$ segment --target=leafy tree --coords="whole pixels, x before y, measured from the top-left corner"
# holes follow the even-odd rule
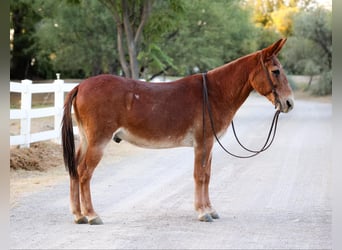
[[[119,67],[113,38],[116,34],[114,29],[111,24],[112,21],[110,13],[104,9],[102,5],[96,1],[83,1],[74,3],[63,1],[39,1],[35,0],[35,5],[39,10],[43,19],[37,24],[36,33],[36,43],[32,46],[36,46],[40,48],[38,56],[38,60],[52,63],[54,70],[61,73],[69,77],[85,77],[102,73],[117,73]],[[94,15],[94,13],[101,13],[101,15]]]
[[[10,47],[11,60],[10,65],[10,75],[11,79],[18,79],[33,78],[43,75],[45,70],[50,70],[48,65],[39,64],[36,59],[37,50],[31,46],[34,42],[35,24],[41,20],[41,17],[32,6],[32,1],[25,0],[10,1],[10,26],[12,34],[11,36]]]
[[[143,31],[143,41],[141,50],[138,55],[138,59],[141,66],[140,68],[140,72],[145,79],[150,80],[159,75],[167,73],[167,71],[172,70],[177,71],[178,67],[174,63],[174,56],[168,53],[168,41],[179,35],[179,30],[181,27],[181,23],[185,16],[185,3],[181,0],[163,0],[159,1],[154,1],[152,13]]]
[[[102,3],[110,10],[113,15],[116,24],[117,36],[117,45],[121,66],[124,72],[126,77],[130,77],[136,79],[139,77],[139,68],[138,63],[137,56],[139,52],[139,46],[141,43],[141,38],[143,29],[151,13],[152,5],[152,0],[137,1],[131,0],[123,0],[119,1],[113,0],[101,0]],[[126,40],[126,47],[128,52],[129,58],[129,64],[125,58],[124,39]]]
[[[332,46],[331,11],[321,8],[316,8],[312,10],[299,13],[294,19],[294,26],[293,37],[289,38],[287,49],[287,53],[285,55],[284,65],[291,73],[298,74],[306,74],[311,76],[311,77],[308,83],[308,88],[310,87],[312,78],[315,75],[321,75],[319,83],[318,89],[313,90],[315,93],[320,95],[325,94],[330,94],[332,82],[331,78],[332,56]]]
[[[272,29],[274,30],[283,36],[289,36],[292,34],[293,18],[298,11],[304,10],[316,2],[315,0],[292,0],[288,1],[284,0],[280,0],[276,1],[272,0],[247,0],[248,5],[252,8],[254,12],[253,19],[255,23],[267,29]]]
[[[102,73],[113,73],[120,74],[120,69],[125,76],[136,78],[143,77],[150,79],[159,74],[164,73],[174,75],[182,75],[211,69],[251,52],[267,46],[280,36],[271,30],[255,26],[252,21],[252,13],[242,0],[219,0],[215,1],[195,0],[140,0],[136,1],[92,0],[72,0],[54,1],[32,0],[17,0],[17,2],[27,3],[39,18],[32,22],[32,29],[31,39],[26,47],[26,51],[34,51],[35,64],[45,77],[54,77],[54,72],[61,72],[63,77],[85,77]],[[25,48],[19,48],[22,52]]]
[[[302,37],[311,41],[316,45],[319,50],[317,51],[321,62],[322,67],[330,69],[332,61],[332,12],[323,8],[317,8],[312,11],[308,12],[303,12],[297,16],[296,20],[295,33],[294,35],[298,37]]]
[[[186,16],[180,22],[180,27],[177,32],[177,35],[173,36],[165,41],[164,49],[168,55],[172,55],[174,65],[177,65],[177,71],[170,69],[169,73],[184,75],[200,71],[205,71],[221,65],[256,49],[257,45],[254,38],[256,34],[256,29],[250,21],[250,13],[241,7],[240,2],[235,0],[223,1],[188,0],[184,1],[186,12]]]
[[[137,79],[142,71],[147,68],[147,63],[153,63],[155,67],[162,69],[166,67],[164,62],[168,63],[168,67],[172,65],[171,59],[165,54],[157,44],[163,35],[169,31],[169,29],[174,27],[174,23],[177,23],[177,13],[182,12],[182,2],[178,0],[161,0],[157,1],[149,0],[123,0],[119,1],[113,0],[100,0],[111,12],[116,23],[117,39],[117,47],[122,68],[124,72],[125,76]],[[139,62],[144,65],[139,67]],[[128,59],[126,56],[128,53]]]
[[[300,12],[299,11],[298,7],[294,6],[289,6],[282,5],[279,9],[272,12],[271,15],[272,21],[272,25],[275,29],[277,31],[283,36],[287,37],[291,35],[292,34],[293,24],[293,17],[296,13]]]

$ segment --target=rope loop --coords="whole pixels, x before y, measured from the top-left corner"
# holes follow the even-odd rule
[[[213,135],[220,146],[225,152],[234,157],[239,158],[251,158],[268,149],[272,144],[274,140],[277,128],[278,120],[280,112],[279,110],[276,110],[271,125],[268,135],[264,144],[259,150],[255,150],[249,149],[242,144],[238,138],[233,121],[231,122],[234,135],[239,145],[245,150],[253,154],[245,155],[238,155],[231,152],[222,144],[217,135],[213,121],[213,117],[209,101],[206,80],[206,73],[202,73],[203,81],[203,138],[205,138],[205,109],[207,109],[208,114]],[[204,142],[204,149],[203,158],[202,162],[204,167],[205,155],[205,139]]]

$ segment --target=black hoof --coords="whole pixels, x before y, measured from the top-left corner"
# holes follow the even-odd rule
[[[80,217],[80,218],[76,220],[75,218],[74,222],[77,224],[88,224],[88,219],[84,216],[82,217]]]
[[[220,217],[217,212],[213,212],[211,213],[210,214],[213,219],[219,219]]]
[[[199,216],[199,220],[205,222],[213,222],[213,219],[211,215],[207,213],[208,214],[205,214],[201,216]]]
[[[92,225],[102,225],[103,223],[103,221],[99,218],[101,217],[96,217],[94,218],[90,220],[89,219],[89,224]]]

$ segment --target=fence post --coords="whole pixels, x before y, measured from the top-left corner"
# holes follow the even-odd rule
[[[55,86],[54,101],[55,111],[54,124],[54,128],[56,135],[55,143],[60,144],[61,144],[61,124],[63,111],[64,99],[64,89],[63,91],[64,80],[60,80],[60,74],[58,73],[56,74],[57,78],[54,82]]]
[[[30,139],[31,123],[31,119],[32,97],[30,85],[33,84],[31,80],[26,79],[21,81],[22,85],[21,98],[21,109],[23,113],[23,117],[21,118],[20,125],[20,134],[25,137],[24,138],[24,144],[20,144],[20,148],[26,148],[30,147]]]

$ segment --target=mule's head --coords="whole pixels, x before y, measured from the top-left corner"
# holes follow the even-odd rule
[[[256,55],[258,62],[254,72],[253,76],[250,80],[250,83],[255,90],[262,95],[268,98],[275,106],[279,111],[286,113],[293,109],[294,103],[292,90],[288,82],[287,78],[281,65],[277,57],[278,53],[286,42],[286,38],[283,38],[266,48],[255,54]]]

